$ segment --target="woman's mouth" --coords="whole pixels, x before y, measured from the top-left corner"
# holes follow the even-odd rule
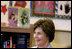
[[[42,40],[41,39],[37,39],[34,41],[38,42]]]

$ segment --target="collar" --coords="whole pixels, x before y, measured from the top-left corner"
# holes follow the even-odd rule
[[[51,43],[48,47],[47,45],[47,48],[52,48]],[[36,47],[32,47],[34,48],[38,48],[38,46],[34,46]]]

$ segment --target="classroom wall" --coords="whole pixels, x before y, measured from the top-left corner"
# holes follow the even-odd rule
[[[52,18],[48,18],[48,19],[52,19],[55,25],[55,30],[63,30],[61,32],[59,31],[55,32],[55,38],[53,42],[51,43],[53,47],[56,47],[54,48],[59,47],[66,47],[70,45],[71,47],[71,20],[65,19],[60,19]],[[30,24],[33,24],[40,19],[46,19],[45,17],[41,18],[43,17],[30,17]],[[4,13],[1,13],[1,24],[3,22],[8,23],[7,18],[7,11],[5,15],[2,14]],[[8,1],[7,2],[5,1],[6,2],[2,4],[6,4],[8,5],[8,3],[7,3]],[[33,42],[32,45],[33,46],[36,44]],[[34,40],[33,37],[32,39]],[[28,5],[29,5],[29,4],[28,3]],[[64,31],[66,32],[63,32]]]
[[[57,30],[62,30],[71,31],[71,20],[65,19],[60,19],[52,18],[48,18],[51,19],[54,21],[56,31]],[[40,19],[44,19],[46,17],[42,17],[42,18],[38,16],[39,17],[30,16],[30,24],[33,24]],[[5,16],[1,11],[1,22],[8,23],[8,17],[7,19],[8,14],[6,11]],[[9,5],[9,1],[5,1],[4,3],[1,3],[1,5],[5,5],[6,3],[6,9]],[[30,1],[27,1],[26,0],[27,4],[26,8],[30,8]],[[14,3],[16,2],[14,1],[13,1]],[[2,2],[2,1],[1,0],[1,2]],[[71,2],[70,1],[70,3],[71,3]],[[14,4],[13,5],[14,7]],[[71,5],[70,4],[70,6],[71,6]]]

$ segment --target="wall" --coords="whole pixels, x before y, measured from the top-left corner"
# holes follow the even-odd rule
[[[71,20],[59,19],[54,19],[50,18],[48,19],[52,19],[55,25],[55,29],[58,30],[62,30],[71,31]],[[34,17],[30,17],[30,23],[33,24],[40,19],[44,19],[45,18]]]
[[[51,43],[54,48],[65,48],[66,46],[66,48],[70,46],[71,46],[71,32],[56,32],[55,34],[55,38],[53,42]]]
[[[50,18],[51,19],[54,21],[56,31],[57,30],[62,30],[71,31],[71,20],[60,19],[56,19]],[[8,13],[6,12],[5,16],[1,11],[1,22],[9,23],[8,22],[7,17]],[[34,24],[37,20],[42,19],[44,18],[34,17],[30,17],[30,24]],[[7,8],[9,5],[9,1],[6,1],[2,3],[2,2],[1,0],[1,5],[5,5],[5,3]],[[30,8],[30,1],[26,2],[28,3],[26,7],[26,8]],[[13,1],[14,3],[16,2],[14,1]],[[14,4],[13,5],[14,7]]]

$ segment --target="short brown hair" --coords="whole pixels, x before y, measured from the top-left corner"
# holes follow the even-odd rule
[[[45,33],[49,39],[49,42],[52,42],[54,38],[55,31],[55,27],[53,21],[50,19],[42,19],[44,20],[41,19],[37,21],[34,25],[34,32],[37,27],[41,27],[42,29]]]

